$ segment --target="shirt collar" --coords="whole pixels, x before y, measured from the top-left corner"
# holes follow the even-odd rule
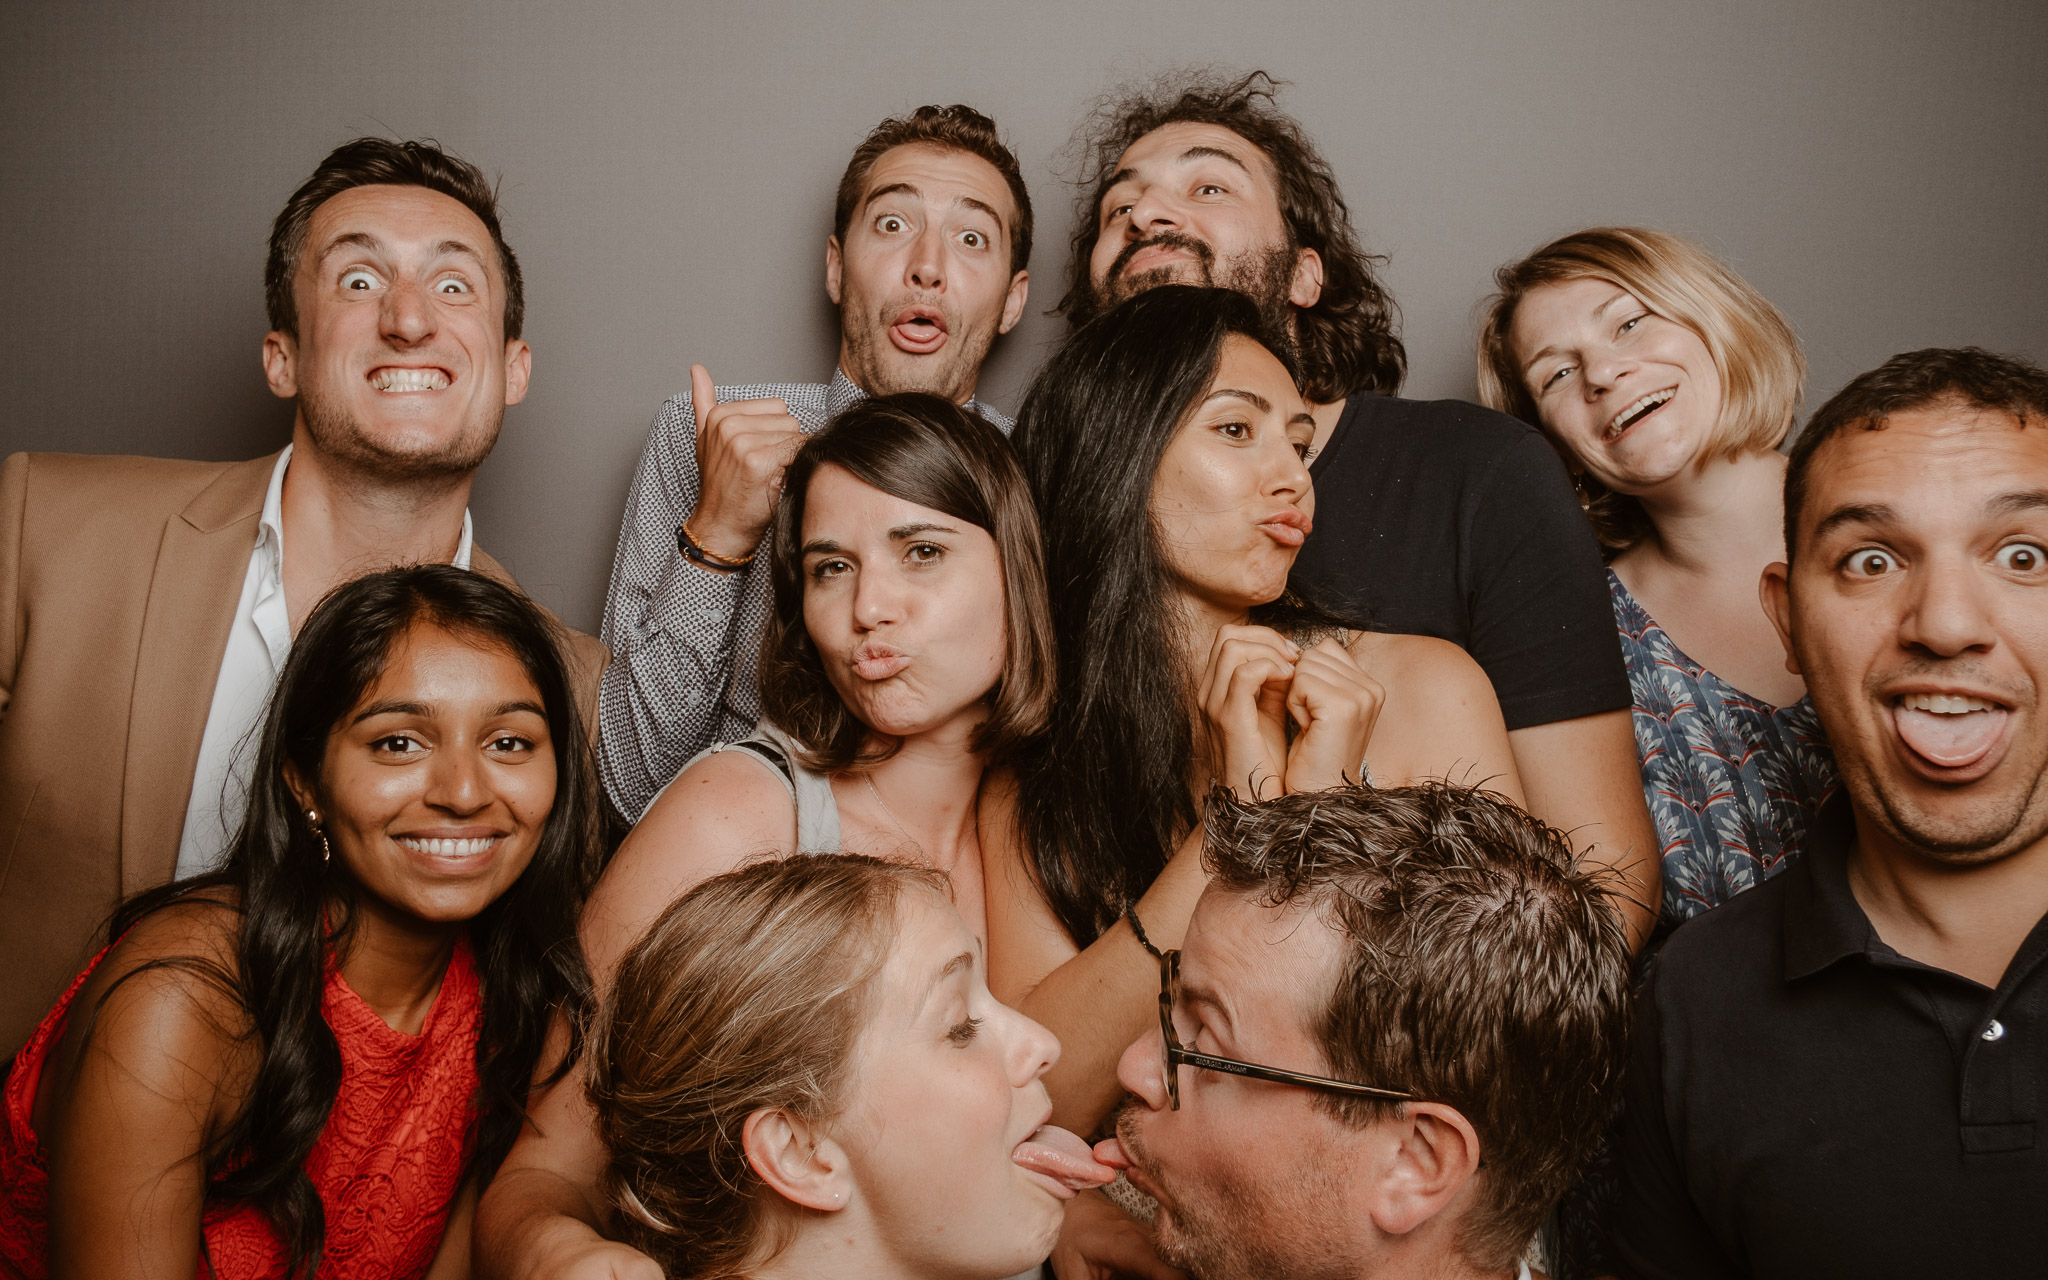
[[[266,556],[275,572],[281,574],[283,532],[281,510],[281,497],[284,478],[295,447],[288,443],[281,453],[271,475],[259,520],[257,553]],[[470,511],[465,507],[458,546],[451,563],[462,570],[470,570],[473,548],[473,529]]]
[[[1855,816],[1845,787],[1817,812],[1798,860],[1783,873],[1788,881],[1783,915],[1783,977],[1788,981],[1806,977],[1854,955],[1894,954],[1879,937],[1848,883],[1847,859],[1855,838]]]
[[[835,368],[833,377],[827,388],[826,413],[828,421],[867,397],[867,393],[852,381],[843,369]],[[988,417],[977,397],[971,397],[963,407]]]

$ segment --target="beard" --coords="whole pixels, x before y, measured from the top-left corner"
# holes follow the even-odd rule
[[[401,441],[387,441],[356,418],[347,407],[311,388],[302,388],[298,412],[320,454],[343,471],[374,480],[379,487],[390,485],[436,487],[452,483],[472,474],[485,461],[494,446],[502,424],[502,411],[486,422],[467,422],[455,437],[428,447],[406,448]]]
[[[948,312],[948,340],[937,352],[917,357],[896,348],[887,337],[893,319],[920,299],[897,299],[864,315],[856,309],[861,305],[849,294],[840,318],[848,365],[847,374],[867,395],[880,396],[905,392],[923,392],[962,404],[972,391],[995,335],[994,326],[978,327]]]
[[[1113,1128],[1125,1153],[1150,1182],[1171,1197],[1171,1204],[1161,1201],[1152,1220],[1158,1257],[1200,1280],[1347,1280],[1356,1274],[1356,1259],[1346,1259],[1327,1231],[1316,1231],[1314,1225],[1339,1222],[1343,1192],[1333,1184],[1331,1171],[1304,1166],[1289,1166],[1284,1185],[1257,1185],[1226,1176],[1201,1185],[1165,1176],[1130,1123],[1140,1104],[1128,1099],[1113,1117]]]
[[[1293,342],[1295,308],[1290,299],[1299,252],[1290,242],[1248,252],[1218,265],[1214,248],[1196,237],[1173,231],[1162,231],[1126,245],[1107,270],[1103,282],[1089,281],[1086,314],[1078,319],[1084,322],[1151,288],[1176,283],[1225,288],[1251,298],[1269,330],[1280,341]],[[1127,272],[1128,264],[1143,250],[1155,247],[1176,248],[1194,255],[1193,263],[1172,263],[1133,274]],[[1186,278],[1191,266],[1197,278]]]

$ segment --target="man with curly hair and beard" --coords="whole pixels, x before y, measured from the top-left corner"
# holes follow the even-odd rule
[[[1277,80],[1257,71],[1238,78],[1183,73],[1105,101],[1081,130],[1084,161],[1068,290],[1059,307],[1075,328],[1135,293],[1166,283],[1216,284],[1249,294],[1294,344],[1316,424],[1311,456],[1315,529],[1296,563],[1292,583],[1306,598],[1357,627],[1445,638],[1469,651],[1494,683],[1530,809],[1625,877],[1630,934],[1640,945],[1658,904],[1656,842],[1640,787],[1628,682],[1619,651],[1599,553],[1559,459],[1533,427],[1470,403],[1396,398],[1407,364],[1394,305],[1354,232],[1333,172],[1298,122],[1275,107]]]

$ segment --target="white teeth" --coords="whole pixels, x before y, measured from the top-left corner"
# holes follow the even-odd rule
[[[1957,715],[1971,712],[1998,710],[1997,705],[1982,699],[1960,695],[1924,694],[1908,694],[1899,699],[1903,709],[1946,715]]]
[[[455,839],[399,837],[398,842],[407,848],[433,856],[462,858],[475,856],[485,852],[496,842],[496,837]]]
[[[1618,412],[1610,421],[1606,434],[1611,437],[1619,433],[1625,423],[1631,418],[1649,408],[1663,403],[1675,395],[1675,388],[1667,388],[1644,396]]]
[[[390,367],[375,369],[370,376],[371,385],[378,390],[392,392],[412,392],[445,389],[449,384],[448,376],[439,369]]]

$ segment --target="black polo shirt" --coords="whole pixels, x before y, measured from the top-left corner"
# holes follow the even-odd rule
[[[2048,1066],[2048,917],[2028,934],[1996,990],[1901,956],[1880,940],[1847,883],[1847,857],[1855,829],[1845,795],[1820,812],[1802,857],[1772,880],[1685,924],[1661,952],[1638,1018],[1621,1143],[1622,1195],[1615,1242],[1622,1273],[1631,1277],[2048,1276],[2048,1130],[2042,1125],[2041,1088]]]

